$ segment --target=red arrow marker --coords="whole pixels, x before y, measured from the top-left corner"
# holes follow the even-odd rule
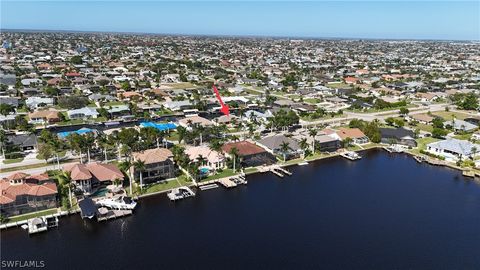
[[[229,116],[229,109],[228,105],[224,104],[221,98],[220,94],[218,90],[215,86],[216,85],[212,85],[213,90],[221,106],[221,107],[220,111],[227,116]]]

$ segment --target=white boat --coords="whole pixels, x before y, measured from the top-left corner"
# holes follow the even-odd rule
[[[304,166],[309,164],[309,163],[305,161],[305,162],[298,163],[299,166]]]
[[[116,196],[112,198],[108,198],[97,201],[96,204],[105,207],[113,209],[133,210],[136,207],[137,203],[129,197],[127,196]]]
[[[361,156],[355,152],[351,151],[348,151],[343,153],[342,152],[341,156],[350,160],[356,160],[361,159]]]
[[[48,229],[46,218],[42,217],[36,217],[38,218],[34,218],[30,219],[27,221],[28,229],[29,234],[32,234],[47,231]]]

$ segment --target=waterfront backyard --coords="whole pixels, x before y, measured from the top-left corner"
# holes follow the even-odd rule
[[[393,264],[399,269],[475,269],[480,267],[480,260],[476,253],[480,247],[480,210],[480,185],[455,170],[418,163],[407,154],[389,154],[382,150],[370,150],[362,153],[363,159],[353,162],[337,157],[312,162],[307,166],[292,166],[292,176],[281,179],[270,173],[247,175],[249,184],[229,191],[222,188],[200,192],[193,198],[172,204],[163,194],[142,199],[133,216],[104,223],[84,222],[77,215],[63,218],[57,230],[30,238],[22,229],[15,229],[2,232],[1,239],[9,248],[3,250],[2,259],[13,259],[21,250],[26,257],[38,258],[38,249],[43,250],[41,257],[47,264],[59,256],[70,254],[87,255],[83,246],[91,245],[115,259],[108,262],[108,266],[123,269],[135,267],[141,260],[145,267],[213,269],[250,269],[268,265],[278,269],[293,268],[390,269]],[[60,262],[59,269],[74,268],[76,264],[68,259]],[[178,253],[191,254],[189,260],[179,260]],[[94,265],[91,261],[86,261],[85,266]],[[116,245],[115,251],[106,247]],[[157,232],[164,229],[168,234]]]

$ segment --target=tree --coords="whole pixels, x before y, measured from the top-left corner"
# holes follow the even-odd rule
[[[348,137],[346,137],[343,141],[343,147],[346,148],[347,148],[352,144],[353,140],[352,138]]]
[[[71,57],[70,62],[75,65],[79,65],[83,63],[82,57],[81,55],[78,55]]]
[[[312,152],[315,153],[315,138],[318,132],[316,129],[310,128],[308,132],[310,137],[312,137]]]
[[[131,193],[132,195],[132,187],[133,175],[130,173],[128,173],[131,169],[132,164],[131,163],[129,160],[125,160],[125,161],[119,163],[119,168],[124,174],[124,175],[128,176],[129,182],[130,195]]]
[[[448,131],[444,129],[438,128],[433,128],[432,133],[432,137],[436,138],[440,138],[441,139],[445,137],[448,133]]]
[[[133,168],[134,166],[135,170],[139,172],[140,184],[141,189],[143,186],[143,172],[145,169],[145,163],[143,161],[139,160],[138,160],[133,163]]]
[[[14,107],[12,105],[4,103],[1,103],[0,106],[0,114],[5,116],[11,113],[12,112],[14,112]]]
[[[54,153],[53,147],[49,144],[43,143],[44,144],[40,144],[37,151],[37,158],[45,160],[47,163],[49,159],[53,157]]]
[[[306,150],[308,150],[308,143],[306,138],[302,138],[299,143],[299,145],[303,152],[303,159],[305,159],[306,155]]]
[[[404,107],[400,108],[400,114],[403,115],[408,115],[409,112],[408,108]]]
[[[235,174],[236,166],[236,161],[238,154],[239,151],[238,150],[236,147],[233,147],[229,152],[229,153],[233,158],[233,171]]]
[[[399,127],[403,127],[405,124],[404,120],[402,119],[395,119],[395,121],[394,121],[396,126]]]
[[[395,119],[393,117],[389,117],[385,119],[386,124],[390,126],[393,126],[395,122]]]
[[[468,93],[463,100],[458,104],[459,108],[466,110],[475,110],[477,109],[479,105],[477,96],[473,93]]]
[[[286,156],[287,152],[290,148],[289,146],[289,142],[285,141],[283,141],[280,146],[280,152],[281,150],[283,157],[285,163],[286,161]]]
[[[179,145],[181,142],[185,137],[187,133],[187,131],[185,127],[181,126],[179,126],[178,128],[177,126],[178,139]]]
[[[69,203],[70,207],[72,207],[72,195],[71,190],[74,186],[72,182],[71,176],[70,172],[66,171],[64,171],[59,175],[57,177],[59,184],[63,190],[64,189],[66,188],[68,189],[68,193]]]

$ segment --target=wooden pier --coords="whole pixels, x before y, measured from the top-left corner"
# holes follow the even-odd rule
[[[233,181],[229,179],[231,178],[223,178],[219,180],[219,183],[223,185],[224,187],[229,188],[235,187],[238,185]]]
[[[97,220],[100,221],[104,221],[121,217],[127,216],[132,214],[134,212],[131,210],[109,210],[103,207],[98,209],[99,211],[99,213],[97,215]]]

